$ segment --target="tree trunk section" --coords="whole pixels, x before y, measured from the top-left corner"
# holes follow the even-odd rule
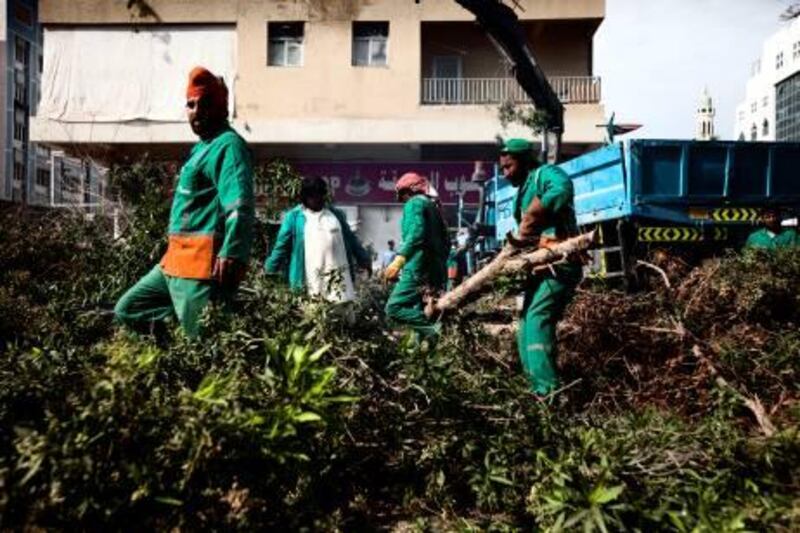
[[[531,251],[521,251],[508,244],[501,251],[489,264],[469,278],[456,288],[437,299],[429,301],[424,312],[429,317],[458,307],[471,296],[479,292],[491,283],[494,279],[503,274],[515,273],[521,270],[534,270],[547,267],[574,254],[589,249],[595,240],[595,231],[591,232],[569,239],[557,244],[550,248],[542,248]]]

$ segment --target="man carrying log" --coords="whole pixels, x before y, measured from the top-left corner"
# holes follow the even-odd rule
[[[528,245],[540,248],[549,248],[578,234],[574,208],[574,194],[572,182],[563,170],[553,165],[541,164],[536,159],[532,143],[523,139],[509,139],[501,150],[500,164],[504,177],[518,189],[513,215],[519,227],[518,236],[510,239],[515,246],[520,247]],[[582,277],[582,266],[579,259],[571,259],[547,269],[539,269],[530,274],[525,285],[524,302],[519,321],[518,347],[522,364],[534,392],[539,395],[547,395],[556,389],[558,384],[554,363],[556,336],[556,325]]]
[[[180,173],[174,195],[168,228],[169,242],[166,253],[160,262],[122,296],[115,308],[116,319],[134,330],[147,330],[155,323],[173,317],[177,318],[188,337],[196,337],[199,332],[199,318],[204,307],[213,299],[229,300],[244,276],[251,249],[254,217],[253,172],[251,157],[245,142],[228,124],[228,91],[223,81],[205,68],[197,67],[190,72],[186,96],[187,115],[193,132],[199,137]]]

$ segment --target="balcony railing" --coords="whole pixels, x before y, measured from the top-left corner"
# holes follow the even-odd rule
[[[450,105],[495,104],[507,102],[518,103],[530,103],[530,98],[525,93],[515,79],[511,78],[424,78],[422,85],[422,105]],[[601,81],[600,77],[573,76],[569,77],[550,77],[549,82],[563,104],[598,103],[601,98]]]

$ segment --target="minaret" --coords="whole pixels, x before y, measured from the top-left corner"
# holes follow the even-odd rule
[[[701,141],[709,141],[715,139],[715,128],[714,124],[715,112],[712,99],[708,92],[707,88],[704,88],[703,92],[699,100],[696,118],[696,130],[695,139]]]

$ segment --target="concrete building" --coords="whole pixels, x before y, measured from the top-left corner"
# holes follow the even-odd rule
[[[199,63],[222,75],[231,89],[231,124],[248,140],[258,161],[281,155],[295,161],[304,173],[325,175],[365,240],[380,249],[388,238],[396,238],[399,212],[391,191],[394,177],[406,169],[419,168],[435,177],[446,206],[452,207],[460,199],[471,205],[477,201],[477,188],[470,178],[491,173],[498,135],[532,135],[521,129],[502,130],[497,109],[504,101],[527,102],[504,61],[474,21],[474,17],[452,0],[297,0],[153,0],[133,3],[104,0],[40,0],[40,16],[45,29],[43,101],[31,128],[35,139],[107,160],[144,154],[181,161],[195,139],[184,119],[183,100],[186,73]],[[594,126],[604,121],[600,80],[593,75],[593,35],[604,18],[605,0],[521,0],[519,14],[532,49],[566,107],[562,154],[568,157],[602,143],[602,132]]]
[[[695,139],[702,141],[709,141],[716,139],[715,128],[715,110],[712,99],[708,92],[707,88],[705,88],[699,100],[696,115],[696,128]]]
[[[800,70],[800,17],[787,22],[775,33],[765,41],[760,58],[752,64],[750,78],[747,83],[745,100],[737,106],[734,136],[739,140],[758,141],[779,141],[800,140],[800,104],[795,103],[800,96],[796,96]],[[778,87],[782,87],[779,99]],[[778,109],[778,99],[781,107]]]
[[[4,75],[0,84],[0,100],[3,104],[3,112],[0,116],[0,130],[2,137],[2,149],[0,153],[0,199],[44,205],[49,199],[50,171],[50,151],[45,147],[31,142],[29,127],[29,117],[34,114],[39,100],[42,65],[42,32],[37,20],[37,0],[7,0],[4,4],[4,18],[0,28],[0,66]]]

